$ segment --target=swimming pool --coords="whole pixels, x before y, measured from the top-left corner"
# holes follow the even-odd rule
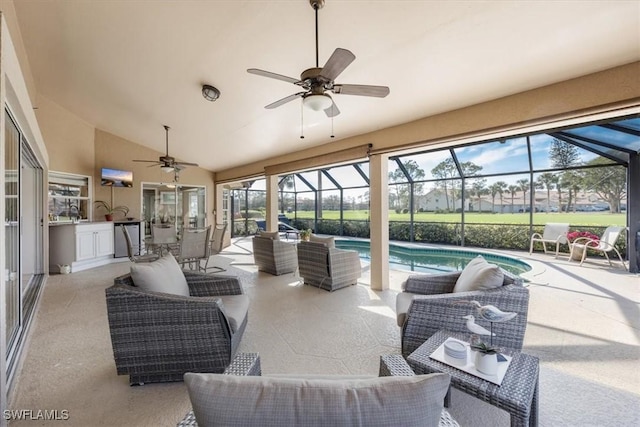
[[[425,273],[437,273],[461,271],[476,256],[481,255],[489,262],[499,265],[505,270],[517,275],[532,270],[530,265],[517,259],[505,256],[462,249],[444,249],[424,247],[412,247],[402,246],[390,243],[389,248],[389,264],[390,269],[420,272]],[[336,248],[355,250],[359,253],[360,258],[366,261],[371,262],[370,243],[366,241],[336,240]]]

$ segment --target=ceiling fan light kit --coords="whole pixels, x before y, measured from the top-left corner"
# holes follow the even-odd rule
[[[327,109],[332,106],[333,102],[330,96],[326,94],[310,94],[303,97],[303,102],[304,106],[309,108],[315,111],[322,111]]]
[[[206,84],[205,83],[202,87],[202,94],[205,99],[212,102],[216,101],[219,97],[220,95],[220,91],[216,88],[213,86]]]

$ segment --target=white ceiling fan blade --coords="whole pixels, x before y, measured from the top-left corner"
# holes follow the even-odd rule
[[[377,97],[386,97],[390,92],[389,88],[385,86],[362,85],[346,84],[338,84],[333,86],[333,92],[337,94],[352,95],[364,96]]]
[[[264,107],[267,109],[273,109],[291,101],[304,95],[307,92],[298,92],[300,93],[293,94],[272,103]]]
[[[253,74],[261,76],[275,79],[291,83],[296,84],[300,83],[299,79],[292,78],[290,77],[275,73],[259,69],[252,68],[247,70],[247,72]]]
[[[324,110],[328,118],[334,117],[340,114],[340,111],[335,103],[336,102],[332,102],[332,105],[328,108]]]
[[[334,81],[336,77],[344,71],[345,68],[355,60],[355,55],[347,49],[337,48],[335,50],[322,69],[320,76],[330,81]]]

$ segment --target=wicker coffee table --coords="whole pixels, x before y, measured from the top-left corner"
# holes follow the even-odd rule
[[[430,358],[430,354],[434,351],[450,336],[468,342],[468,335],[440,330],[407,357],[407,361],[416,374],[447,373],[451,375],[451,386],[508,412],[511,416],[511,426],[538,426],[538,398],[539,364],[538,358],[513,350],[505,350],[504,353],[513,357],[501,385],[499,386],[446,364]],[[446,395],[445,406],[449,406],[449,394]]]

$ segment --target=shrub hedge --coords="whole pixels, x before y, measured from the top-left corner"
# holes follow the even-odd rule
[[[491,224],[465,223],[464,228],[464,246],[494,249],[521,250],[529,251],[530,235],[529,225],[515,224]],[[452,245],[461,245],[462,239],[462,224],[458,223],[414,222],[412,239],[410,222],[400,222],[394,221],[389,223],[389,240],[408,241]],[[296,219],[291,221],[291,225],[299,230],[306,229],[312,229],[315,233],[342,236],[365,238],[370,238],[370,221],[359,221],[353,220],[343,221],[341,231],[340,220],[319,220],[315,229],[313,219]],[[586,231],[601,236],[606,227],[599,226],[570,227],[570,231]],[[626,255],[626,236],[622,233],[615,246],[624,258]],[[234,225],[234,236],[245,235],[244,226],[244,220],[235,220]],[[257,228],[254,221],[249,220],[249,234],[255,234]],[[544,225],[534,225],[531,231],[543,234]],[[534,247],[535,252],[542,250],[541,243],[536,243]],[[569,250],[568,245],[561,245],[561,250],[568,254]],[[589,255],[596,255],[602,253],[589,251]]]

